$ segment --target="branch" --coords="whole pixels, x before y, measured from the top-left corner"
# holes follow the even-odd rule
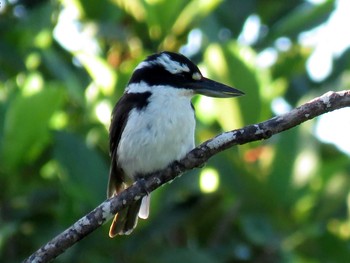
[[[158,188],[162,185],[174,179],[184,172],[194,168],[202,166],[210,157],[224,150],[236,145],[269,138],[273,135],[289,129],[325,113],[350,106],[350,90],[336,92],[329,92],[302,105],[285,114],[257,124],[249,125],[243,128],[223,133],[201,144],[186,155],[181,161],[170,164],[166,169],[148,175],[143,179],[136,182],[130,187],[118,195],[106,200],[96,208],[49,242],[29,257],[23,262],[48,262],[55,258],[77,242],[111,219],[116,213],[140,198]]]

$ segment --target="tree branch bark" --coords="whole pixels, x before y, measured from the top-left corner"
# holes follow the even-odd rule
[[[23,262],[48,262],[55,258],[77,242],[111,219],[116,213],[136,200],[160,187],[162,185],[174,179],[184,172],[202,165],[212,156],[224,150],[236,145],[269,138],[273,135],[289,129],[325,113],[350,106],[350,90],[336,92],[329,92],[298,107],[283,115],[275,117],[264,122],[247,126],[243,128],[223,133],[203,143],[191,151],[181,161],[172,163],[166,169],[148,175],[143,179],[136,182],[130,187],[118,195],[106,200],[92,211],[80,219],[70,227],[43,246]]]

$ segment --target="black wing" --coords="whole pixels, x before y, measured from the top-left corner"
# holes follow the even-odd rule
[[[111,163],[108,186],[107,191],[107,197],[111,197],[114,193],[118,193],[123,190],[124,175],[124,171],[118,164],[118,158],[117,151],[120,139],[126,124],[129,114],[131,110],[136,109],[140,110],[148,105],[148,99],[151,95],[151,92],[145,92],[143,93],[125,93],[115,106],[112,113],[112,117],[109,132],[110,153],[111,159]]]

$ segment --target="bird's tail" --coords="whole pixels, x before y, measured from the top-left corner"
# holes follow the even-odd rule
[[[109,236],[112,238],[118,235],[129,235],[137,225],[138,217],[145,219],[148,217],[149,211],[150,196],[146,196],[142,199],[137,201],[131,205],[125,208],[116,214],[111,225],[109,232]]]

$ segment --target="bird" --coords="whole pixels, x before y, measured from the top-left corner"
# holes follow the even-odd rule
[[[109,130],[109,141],[111,161],[107,191],[108,198],[118,194],[145,175],[165,168],[173,162],[180,160],[195,147],[194,136],[196,123],[194,106],[190,100],[197,94],[220,98],[226,98],[244,95],[242,91],[207,78],[203,76],[199,69],[192,61],[182,54],[167,51],[163,51],[149,56],[143,61],[138,64],[134,70],[122,96],[116,104],[112,111],[111,122]],[[145,219],[149,217],[150,197],[149,193],[141,199],[124,208],[115,215],[108,234],[112,238],[118,235],[129,235],[137,225],[138,217]]]

